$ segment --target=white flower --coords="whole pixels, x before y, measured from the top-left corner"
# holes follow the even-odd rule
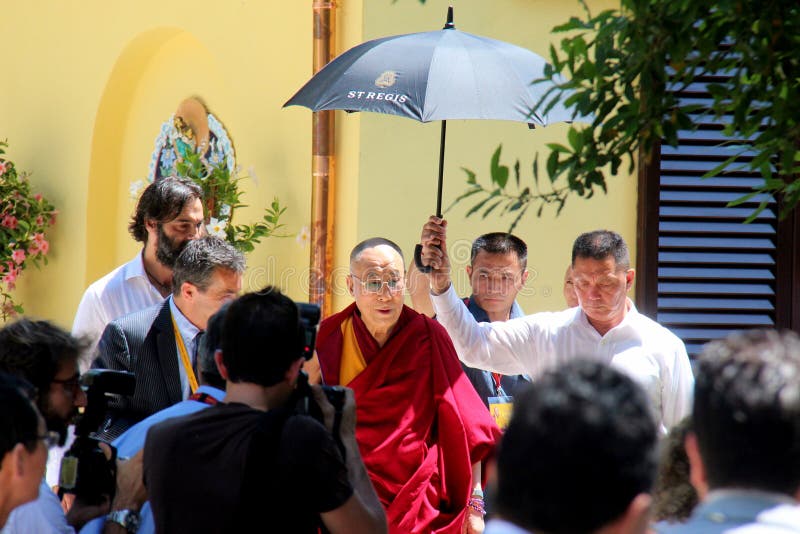
[[[231,210],[231,206],[227,204],[223,204],[220,209],[220,215],[221,215],[226,217],[230,215]]]
[[[225,230],[227,225],[227,221],[223,219],[218,220],[217,218],[211,217],[209,224],[206,225],[206,229],[209,235],[212,235],[224,239],[226,238]]]
[[[129,189],[130,198],[133,200],[137,199],[141,190],[146,186],[145,181],[141,179],[131,183]]]
[[[256,173],[255,168],[254,166],[249,166],[247,170],[248,175],[252,182],[257,186],[259,185],[258,181],[258,177]]]
[[[310,240],[310,232],[308,226],[303,226],[300,230],[296,237],[296,241],[300,246],[305,248],[309,244]]]

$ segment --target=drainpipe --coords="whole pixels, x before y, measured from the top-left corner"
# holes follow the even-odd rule
[[[311,245],[309,295],[310,302],[320,305],[323,318],[332,313],[331,275],[333,260],[333,225],[335,220],[334,123],[334,112],[331,110],[312,113],[312,204]],[[313,69],[314,74],[334,58],[335,22],[335,11],[336,5],[334,1],[313,0]]]

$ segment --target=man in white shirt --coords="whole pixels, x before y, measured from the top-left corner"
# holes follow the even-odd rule
[[[172,177],[159,180],[149,185],[142,194],[128,228],[135,240],[143,244],[143,248],[133,259],[91,284],[82,297],[73,322],[72,333],[77,337],[85,337],[91,342],[91,355],[107,323],[117,318],[161,302],[170,294],[172,286],[172,269],[176,259],[188,241],[203,235],[203,218],[202,191],[192,180]]]
[[[504,322],[477,323],[458,298],[452,286],[446,244],[446,220],[432,216],[424,226],[421,237],[423,263],[433,268],[429,275],[432,298],[438,319],[450,334],[460,359],[470,366],[504,374],[529,374],[533,380],[547,370],[581,356],[594,358],[617,367],[626,372],[645,388],[663,434],[690,412],[693,380],[691,366],[683,342],[668,330],[639,313],[627,297],[635,276],[624,240],[616,232],[598,231],[583,234],[575,240],[572,255],[572,280],[580,306],[559,312],[543,312]]]

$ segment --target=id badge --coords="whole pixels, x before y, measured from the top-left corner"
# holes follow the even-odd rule
[[[510,396],[497,396],[488,398],[490,412],[493,418],[500,429],[503,430],[507,427],[510,420],[513,406],[513,398]]]

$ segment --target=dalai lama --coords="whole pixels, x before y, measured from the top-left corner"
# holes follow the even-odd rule
[[[445,330],[436,322],[404,305],[404,264],[400,248],[388,239],[374,238],[359,243],[351,253],[347,285],[356,302],[321,323],[317,341],[317,354],[323,383],[330,385],[346,385],[355,391],[357,410],[356,436],[368,473],[385,509],[391,533],[447,533],[482,532],[483,512],[481,462],[491,453],[499,431],[462,370],[453,346]]]

